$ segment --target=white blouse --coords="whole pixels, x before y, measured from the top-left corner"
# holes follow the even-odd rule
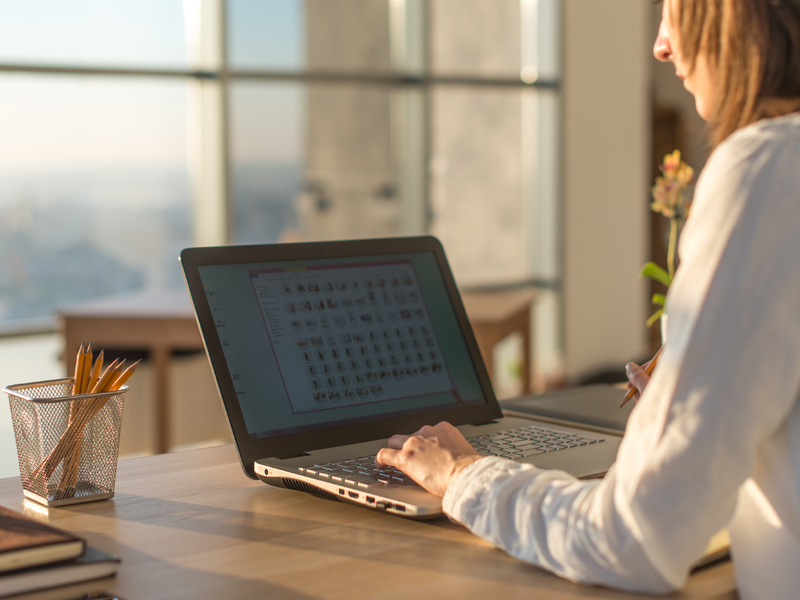
[[[761,121],[735,132],[713,152],[697,183],[693,205],[680,242],[681,263],[668,295],[669,339],[651,379],[632,414],[615,464],[602,481],[580,481],[562,472],[548,471],[495,458],[484,458],[459,473],[443,499],[447,515],[511,554],[572,580],[643,592],[664,593],[683,587],[692,563],[701,556],[711,535],[728,524],[739,591],[742,598],[797,598],[800,593],[800,349],[800,113]]]

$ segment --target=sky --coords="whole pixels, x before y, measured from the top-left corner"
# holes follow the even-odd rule
[[[169,78],[110,77],[0,73],[0,171],[51,170],[102,167],[169,165],[185,166],[187,158],[188,93],[186,80]],[[111,67],[182,69],[187,67],[183,1],[177,0],[0,0],[0,63]],[[234,156],[243,161],[299,160],[302,142],[302,93],[296,86],[249,84],[233,89],[231,97]],[[229,58],[233,68],[296,69],[303,64],[303,0],[229,0]]]

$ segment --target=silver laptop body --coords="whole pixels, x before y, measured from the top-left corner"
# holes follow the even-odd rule
[[[620,438],[612,434],[515,417],[503,417],[441,245],[434,237],[418,237],[274,245],[190,248],[181,252],[181,260],[209,360],[245,474],[262,482],[412,518],[429,518],[442,514],[441,501],[394,470],[375,471],[371,460],[394,433],[412,433],[424,425],[446,420],[457,426],[481,454],[502,456],[543,468],[564,470],[580,478],[601,477],[615,460]]]

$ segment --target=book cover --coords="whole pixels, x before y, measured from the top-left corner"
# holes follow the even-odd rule
[[[85,541],[72,534],[0,506],[0,573],[74,558],[84,553]]]
[[[86,544],[84,555],[71,560],[0,574],[0,597],[24,593],[96,579],[107,577],[115,574],[120,558]]]

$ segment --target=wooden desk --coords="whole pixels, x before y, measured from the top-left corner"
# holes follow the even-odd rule
[[[131,600],[239,598],[359,600],[363,598],[406,599],[447,598],[560,599],[635,599],[653,598],[573,584],[507,556],[444,518],[430,522],[418,522],[318,498],[299,492],[274,488],[244,477],[231,445],[122,461],[119,466],[115,499],[49,510],[49,522],[84,536],[92,544],[123,557],[116,577],[27,596],[26,600],[73,599],[90,590],[107,590]],[[725,562],[692,575],[685,591],[670,599],[737,599],[731,563]],[[24,511],[19,479],[0,479],[0,505]]]
[[[156,452],[163,453],[169,449],[168,433],[170,429],[169,367],[172,350],[203,350],[203,344],[188,294],[184,289],[179,291],[151,292],[116,298],[104,299],[63,309],[59,313],[59,319],[65,342],[64,356],[69,376],[73,374],[75,358],[81,343],[92,343],[95,352],[105,348],[119,350],[147,350],[153,368],[155,383],[154,397],[155,405],[153,428],[156,433]]]

